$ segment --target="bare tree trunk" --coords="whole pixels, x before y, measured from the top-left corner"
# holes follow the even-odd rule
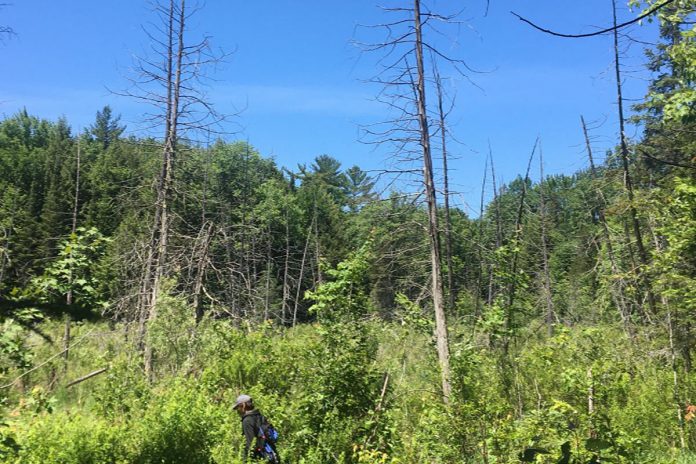
[[[692,367],[692,363],[691,348],[693,341],[691,326],[691,322],[687,320],[684,324],[682,335],[685,341],[682,347],[682,356],[684,360],[684,369],[686,374],[690,374]]]
[[[484,204],[485,190],[488,167],[488,158],[486,158],[482,183],[480,200],[479,219],[478,235],[477,252],[478,270],[476,286],[475,317],[477,320],[481,314],[481,288],[483,284],[483,271],[484,267],[483,258],[483,249],[484,213]],[[490,296],[492,280],[489,284],[489,300]]]
[[[679,429],[680,446],[683,451],[687,447],[685,438],[686,432],[686,426],[683,411],[684,404],[680,399],[680,393],[679,370],[677,360],[677,349],[675,339],[675,332],[679,333],[679,324],[678,307],[672,309],[666,296],[663,294],[661,297],[661,306],[667,310],[667,326],[669,343],[670,359],[670,365],[672,372],[673,391],[672,393],[676,414],[677,422]],[[663,250],[663,243],[660,239],[654,232],[654,227],[649,227],[653,232],[653,239],[656,251],[660,254]],[[685,370],[688,375],[687,365],[689,361],[685,358]],[[688,345],[690,338],[685,338],[684,343]]]
[[[425,75],[423,57],[423,45],[420,0],[414,0],[415,47],[417,70],[417,105],[420,134],[420,142],[422,149],[424,166],[423,171],[429,219],[428,226],[430,241],[430,249],[432,272],[432,297],[435,314],[437,347],[442,379],[442,388],[444,401],[448,403],[451,392],[448,337],[446,320],[443,303],[443,296],[440,266],[437,207],[432,162],[428,119],[426,108]]]
[[[81,157],[79,138],[77,142],[76,162],[75,177],[76,175],[73,208],[72,214],[71,235],[71,241],[77,232],[77,220],[79,203],[80,181]],[[63,347],[63,373],[67,372],[69,356],[69,349],[71,337],[71,315],[66,312],[64,324]],[[72,285],[73,281],[72,268],[70,264],[69,275],[69,288],[66,297],[66,305],[70,306],[73,302],[73,292]],[[69,255],[72,259],[72,250]]]
[[[271,228],[269,223],[267,230],[268,238],[267,242],[266,265],[265,294],[264,305],[264,321],[268,321],[270,317],[270,288],[271,280],[272,258],[272,245]]]
[[[603,232],[606,244],[607,253],[613,275],[620,275],[620,270],[614,252],[613,241],[604,211],[606,207],[607,203],[601,188],[595,188],[599,200],[598,211],[598,216]],[[630,335],[631,331],[629,329],[630,315],[625,303],[623,288],[623,280],[619,280],[616,285],[620,286],[617,289],[613,284],[610,291],[618,310],[625,329]],[[580,116],[591,170],[592,179],[596,182],[598,177],[586,124],[583,115]],[[600,248],[598,243],[598,249]]]
[[[492,150],[489,142],[489,156],[491,163],[491,171],[493,191],[493,205],[495,217],[495,250],[499,249],[502,245],[503,238],[502,229],[502,223],[500,207],[498,196],[497,183],[495,172]],[[491,260],[489,271],[489,294],[487,304],[492,305],[497,290],[494,284],[495,269],[494,268],[495,264],[493,260]]]
[[[588,406],[588,414],[590,417],[590,438],[596,438],[596,431],[594,428],[594,424],[593,420],[595,413],[595,386],[592,367],[590,367],[587,372],[588,386],[588,394],[587,398]]]
[[[315,254],[317,284],[322,284],[323,280],[323,275],[321,267],[321,253],[319,233],[318,226],[318,216],[316,192],[315,191],[314,206],[314,222],[313,220],[314,228]]]
[[[549,265],[548,237],[546,228],[547,216],[544,189],[543,152],[540,146],[539,153],[540,179],[539,187],[540,201],[540,220],[542,257],[543,273],[543,295],[546,306],[546,323],[549,336],[553,335],[553,325],[556,320],[552,297],[550,272]]]
[[[517,285],[517,268],[519,252],[515,249],[512,256],[511,270],[510,274],[511,278],[508,288],[508,299],[505,320],[505,327],[507,334],[504,341],[504,354],[507,355],[509,350],[510,334],[514,327],[514,312],[513,307],[515,300]],[[539,143],[539,139],[537,137],[532,151],[530,155],[521,193],[517,214],[513,240],[514,246],[516,249],[522,237],[522,223],[530,170],[534,154]]]
[[[676,358],[676,352],[674,340],[674,331],[671,314],[671,312],[668,308],[667,315],[668,334],[669,336],[670,354],[671,366],[673,377],[673,400],[675,405],[676,413],[679,429],[680,445],[681,449],[686,449],[685,434],[685,423],[682,411],[682,405],[679,396],[679,380],[677,363]],[[663,296],[663,303],[666,308],[668,305]]]
[[[300,297],[302,285],[302,281],[304,274],[306,259],[308,252],[312,234],[313,227],[316,220],[316,216],[313,216],[312,222],[311,222],[307,231],[306,240],[301,262],[299,275],[297,283],[296,294],[294,304],[293,315],[293,319],[292,326],[294,327],[297,322],[297,316]]]
[[[151,379],[153,372],[153,357],[152,348],[145,337],[146,325],[150,323],[156,319],[156,306],[162,280],[166,275],[166,267],[170,225],[169,214],[169,203],[173,181],[173,165],[176,152],[178,123],[180,106],[179,102],[181,89],[182,60],[184,53],[185,7],[185,0],[181,0],[178,9],[178,29],[175,25],[177,9],[174,4],[174,0],[170,0],[168,20],[168,43],[166,61],[166,104],[165,137],[162,155],[162,163],[157,192],[157,198],[154,229],[159,229],[155,234],[155,243],[156,249],[149,264],[153,267],[151,272],[152,282],[144,282],[148,287],[147,305],[141,313],[141,331],[140,336],[144,344],[144,368],[147,377]],[[175,51],[175,41],[177,47]]]
[[[614,28],[613,32],[614,44],[615,72],[617,88],[617,96],[620,136],[620,150],[624,176],[624,183],[628,196],[631,220],[638,250],[638,254],[643,268],[639,270],[639,281],[644,290],[647,294],[648,304],[652,314],[656,314],[656,305],[655,298],[650,280],[646,274],[646,268],[649,263],[648,255],[645,248],[642,235],[634,198],[633,186],[629,166],[629,154],[625,131],[625,122],[623,104],[621,74],[620,69],[616,7],[616,0],[612,0],[612,7]]]
[[[16,198],[14,195],[12,198],[12,211],[10,217],[10,222],[8,226],[4,231],[4,244],[0,250],[0,289],[2,289],[2,283],[4,279],[5,274],[5,270],[9,261],[9,250],[14,227],[14,221],[17,207],[16,202]]]
[[[201,305],[201,297],[208,260],[208,253],[210,242],[212,238],[213,222],[208,222],[203,225],[200,236],[201,240],[200,250],[197,262],[196,270],[196,274],[194,282],[193,295],[193,305],[195,313],[195,320],[197,326],[200,323],[203,317],[203,309]]]
[[[281,308],[281,322],[284,326],[287,320],[288,310],[289,294],[290,290],[289,285],[289,272],[290,248],[289,212],[286,205],[285,216],[285,252],[283,276],[283,292]]]
[[[443,105],[443,95],[441,79],[436,67],[435,72],[435,81],[438,100],[439,130],[440,130],[443,168],[443,189],[445,220],[445,247],[448,283],[447,287],[448,291],[448,308],[451,312],[455,308],[456,294],[454,286],[454,271],[452,255],[452,231],[449,200],[449,187],[448,164],[446,138],[447,133],[446,126],[446,116]]]

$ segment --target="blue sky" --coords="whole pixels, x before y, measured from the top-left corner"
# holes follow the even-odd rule
[[[501,181],[510,181],[525,169],[527,157],[537,135],[542,139],[546,174],[570,173],[587,166],[579,117],[602,123],[593,133],[598,155],[613,146],[617,132],[612,42],[609,36],[580,40],[554,38],[531,29],[510,14],[510,9],[539,23],[564,32],[588,32],[611,24],[611,0],[585,0],[578,2],[551,0],[491,0],[487,16],[485,0],[463,2],[432,0],[431,9],[452,12],[462,8],[462,25],[434,38],[442,48],[483,72],[468,74],[467,79],[443,69],[449,92],[456,95],[457,105],[450,118],[452,133],[460,143],[450,143],[452,161],[451,183],[456,191],[455,203],[476,209],[489,140]],[[211,35],[213,45],[234,53],[216,72],[207,92],[219,111],[231,114],[243,108],[236,121],[241,130],[229,139],[247,139],[265,155],[274,157],[278,164],[292,168],[325,153],[338,158],[346,168],[354,164],[375,172],[387,167],[387,147],[377,148],[360,142],[361,126],[387,119],[385,108],[373,100],[380,88],[363,82],[376,74],[378,55],[363,53],[353,42],[375,40],[375,31],[359,25],[384,23],[390,19],[377,5],[400,5],[398,0],[301,0],[275,0],[257,1],[209,0],[190,23],[192,39],[203,33]],[[18,35],[0,45],[5,70],[0,75],[0,115],[9,116],[25,106],[32,115],[50,119],[65,116],[76,132],[93,123],[95,112],[108,103],[120,115],[131,133],[142,133],[141,118],[146,109],[134,101],[113,95],[107,89],[125,89],[133,55],[142,55],[148,44],[141,26],[155,19],[145,0],[69,0],[17,0],[0,10],[0,23],[11,26]],[[643,45],[623,40],[626,58],[626,98],[642,98],[648,76],[642,69]],[[642,40],[655,41],[654,26],[632,27],[631,36]],[[629,19],[634,15],[622,6],[620,19]]]

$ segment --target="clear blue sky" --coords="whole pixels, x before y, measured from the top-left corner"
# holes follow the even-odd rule
[[[613,146],[617,133],[612,41],[609,36],[580,40],[554,38],[531,29],[509,14],[511,9],[535,21],[564,32],[588,32],[611,24],[611,0],[585,0],[578,2],[551,0],[491,0],[487,17],[485,0],[463,2],[432,0],[431,9],[464,8],[461,18],[466,22],[456,31],[450,29],[448,39],[438,38],[441,47],[485,73],[468,74],[473,83],[454,75],[449,90],[456,94],[457,106],[450,119],[452,132],[461,143],[449,146],[458,159],[452,162],[451,184],[458,193],[455,203],[477,207],[484,162],[490,140],[501,179],[508,182],[525,169],[526,159],[537,134],[542,138],[546,174],[571,173],[587,165],[578,115],[583,114],[588,121],[605,121],[595,132],[595,148],[600,154]],[[244,108],[237,120],[242,129],[234,138],[247,139],[265,155],[276,157],[278,164],[292,168],[325,153],[338,158],[347,167],[356,164],[369,171],[385,168],[386,151],[360,143],[360,126],[385,119],[386,109],[372,101],[379,88],[361,81],[375,75],[377,55],[362,54],[352,41],[374,39],[371,31],[357,26],[389,21],[375,0],[277,0],[257,1],[207,0],[203,10],[192,19],[192,39],[204,32],[212,36],[213,45],[234,53],[217,72],[208,92],[219,111],[228,113]],[[33,115],[52,120],[65,115],[75,132],[93,123],[95,112],[109,103],[132,133],[139,133],[144,108],[133,101],[110,94],[107,88],[124,89],[133,54],[140,54],[149,44],[140,26],[155,19],[145,0],[69,0],[17,0],[0,10],[0,24],[12,26],[18,36],[0,44],[4,72],[0,73],[0,114],[9,116],[24,107]],[[648,75],[641,68],[644,46],[626,41],[626,98],[642,98]],[[633,27],[632,37],[655,41],[654,27]],[[621,6],[620,20],[630,19],[634,15]],[[398,0],[387,0],[378,4],[399,5]]]

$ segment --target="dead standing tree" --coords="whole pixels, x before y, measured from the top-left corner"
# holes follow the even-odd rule
[[[448,311],[455,311],[456,294],[454,286],[454,273],[452,243],[452,227],[450,211],[450,200],[449,177],[447,143],[447,137],[448,133],[446,121],[447,116],[451,108],[446,111],[444,107],[444,95],[442,79],[435,65],[434,72],[434,80],[436,89],[438,125],[441,144],[443,174],[443,187],[445,227],[444,231],[447,271]]]
[[[621,161],[624,181],[624,186],[628,200],[628,209],[641,267],[636,266],[639,285],[645,293],[650,312],[645,312],[646,319],[656,312],[656,300],[651,280],[647,273],[647,268],[649,264],[649,256],[645,247],[640,222],[635,204],[634,188],[630,168],[630,154],[625,129],[624,100],[623,95],[618,33],[620,29],[635,23],[656,13],[674,2],[676,0],[666,0],[649,8],[646,12],[627,22],[618,23],[617,17],[616,0],[611,0],[613,21],[611,27],[602,29],[595,32],[584,34],[568,34],[556,32],[546,28],[541,27],[513,12],[512,14],[539,31],[558,37],[571,38],[587,38],[611,33],[613,40],[614,68],[617,96],[619,131],[619,153]],[[627,245],[631,254],[631,244],[629,228],[628,224],[624,224],[627,238]]]
[[[394,160],[398,165],[399,175],[405,176],[413,172],[413,164],[419,162],[422,166],[422,176],[418,182],[426,200],[428,221],[427,230],[429,241],[431,272],[431,292],[435,321],[435,332],[438,356],[442,379],[443,398],[447,402],[451,392],[450,379],[448,335],[445,311],[441,266],[436,190],[431,141],[431,120],[438,120],[437,113],[431,114],[427,103],[428,93],[427,85],[433,81],[430,75],[434,68],[433,63],[426,61],[425,54],[450,66],[456,72],[464,76],[463,69],[470,70],[463,61],[450,58],[424,38],[425,31],[435,29],[434,24],[457,24],[456,15],[443,15],[431,11],[418,0],[413,0],[410,7],[383,8],[386,13],[400,16],[392,22],[375,26],[387,31],[386,40],[378,43],[363,45],[364,50],[383,53],[380,63],[382,70],[371,82],[381,85],[382,90],[376,99],[388,106],[395,116],[389,120],[364,128],[370,143],[383,144],[387,143],[393,146]]]
[[[157,179],[149,242],[146,247],[138,298],[138,321],[137,342],[144,355],[144,366],[147,376],[152,377],[152,348],[147,339],[147,325],[156,318],[156,304],[163,280],[168,276],[170,264],[169,248],[176,161],[180,151],[180,141],[183,133],[217,127],[224,120],[206,100],[202,90],[205,69],[209,66],[218,63],[224,56],[212,53],[207,36],[196,42],[189,42],[187,35],[187,21],[199,8],[187,7],[186,0],[168,0],[155,3],[154,8],[159,22],[144,30],[150,42],[150,57],[136,57],[130,90],[119,93],[155,107],[155,111],[145,116],[150,129],[163,129],[164,139],[162,145],[160,170]]]
[[[601,188],[597,183],[599,176],[594,160],[593,152],[587,126],[583,116],[581,116],[581,121],[587,154],[590,165],[590,174],[593,182],[596,199],[593,203],[596,209],[598,218],[602,228],[607,256],[608,257],[611,271],[614,276],[619,276],[621,273],[614,249],[613,239],[609,225],[605,215],[605,210],[608,203]],[[627,307],[624,288],[625,284],[622,279],[618,279],[616,282],[612,283],[610,290],[613,300],[617,308],[626,332],[630,335],[630,330],[629,321],[630,311]],[[601,245],[598,241],[596,245],[599,254],[601,250]]]
[[[540,171],[539,192],[539,207],[540,237],[542,256],[542,295],[546,308],[546,323],[549,336],[553,336],[553,325],[558,319],[554,309],[551,277],[549,260],[550,260],[549,234],[547,229],[548,225],[548,214],[545,193],[545,181],[543,167],[543,154],[541,146],[539,148],[539,167]]]

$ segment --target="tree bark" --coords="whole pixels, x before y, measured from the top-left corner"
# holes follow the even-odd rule
[[[109,368],[105,367],[94,371],[86,375],[72,381],[66,385],[66,388],[68,388],[83,382],[100,374],[107,371],[108,369]]]
[[[512,255],[511,272],[510,271],[511,280],[508,287],[508,299],[506,311],[505,324],[506,334],[503,349],[506,356],[509,350],[509,344],[512,330],[514,329],[514,312],[513,308],[516,296],[517,282],[517,268],[519,251],[515,250]],[[522,223],[527,190],[527,184],[529,180],[529,175],[533,158],[540,140],[537,137],[532,151],[530,155],[521,193],[516,219],[513,241],[513,245],[516,249],[522,237]]]
[[[547,228],[547,215],[544,188],[543,154],[540,146],[539,153],[540,179],[539,187],[540,203],[540,220],[542,259],[543,281],[542,287],[543,289],[543,295],[546,307],[546,323],[549,336],[553,336],[553,325],[556,320],[556,316],[553,303],[551,285],[551,279],[549,265],[549,257]]]
[[[620,275],[620,270],[615,255],[612,238],[605,214],[605,210],[607,202],[600,187],[595,189],[599,203],[597,212],[604,236],[609,260],[613,275]],[[619,312],[622,322],[627,333],[631,333],[629,329],[630,315],[626,305],[623,290],[623,280],[619,280],[616,285],[620,286],[617,288],[613,284],[610,291]],[[598,179],[598,175],[594,161],[593,153],[584,117],[580,116],[590,167],[591,178],[596,182]],[[598,243],[598,253],[600,248]]]
[[[436,68],[435,73],[435,81],[438,100],[439,130],[440,129],[443,170],[443,188],[445,228],[445,248],[447,268],[448,290],[448,308],[451,312],[455,309],[456,294],[454,286],[454,272],[452,254],[452,233],[449,197],[448,157],[446,139],[446,116],[443,105],[443,95],[441,78]]]
[[[493,205],[495,216],[495,250],[499,249],[502,245],[503,238],[502,227],[502,217],[500,209],[495,171],[492,150],[489,144],[489,156],[491,163],[491,171],[493,191]],[[489,272],[489,287],[488,306],[492,305],[496,293],[496,289],[494,284],[495,264],[492,259],[491,262]]]
[[[421,146],[424,166],[423,171],[426,197],[428,209],[428,229],[430,241],[430,251],[432,271],[432,298],[435,315],[437,348],[442,380],[442,389],[444,401],[448,403],[451,392],[448,337],[446,319],[443,302],[443,292],[441,276],[439,249],[439,232],[436,197],[433,172],[428,119],[426,107],[425,75],[423,57],[423,45],[420,0],[414,0],[415,51],[416,55],[417,77],[416,91],[417,95],[417,107]]]
[[[297,316],[302,285],[302,282],[306,263],[306,259],[308,252],[312,234],[313,227],[316,220],[316,216],[313,216],[312,222],[311,222],[307,231],[306,239],[302,257],[296,291],[295,302],[294,300],[293,319],[292,326],[294,327],[297,322]]]
[[[180,110],[182,63],[184,54],[185,8],[185,0],[181,0],[177,8],[174,0],[170,0],[168,12],[167,43],[165,70],[166,84],[165,128],[165,137],[162,153],[162,163],[157,188],[157,197],[153,227],[153,235],[150,245],[144,280],[144,303],[141,309],[139,328],[139,344],[144,347],[144,367],[147,378],[152,379],[153,369],[153,357],[152,348],[146,337],[146,326],[156,319],[156,306],[162,280],[166,275],[166,268],[170,226],[169,211],[173,179],[173,170],[178,138],[178,126]]]
[[[319,232],[318,225],[318,209],[317,202],[316,193],[315,191],[314,204],[314,231],[315,251],[316,275],[317,281],[317,285],[322,284],[323,280],[323,273],[321,267],[321,252]]]
[[[616,5],[616,0],[612,0],[612,8],[614,28],[613,33],[614,44],[615,74],[617,89],[617,97],[620,135],[620,149],[624,178],[624,185],[628,195],[630,216],[639,256],[643,268],[639,270],[639,281],[647,295],[648,303],[652,315],[656,313],[656,305],[655,298],[650,280],[646,274],[646,268],[649,263],[648,255],[644,245],[640,224],[635,204],[634,194],[632,180],[629,167],[629,153],[625,130],[625,123],[622,92],[622,86],[619,56]]]
[[[478,237],[477,250],[478,272],[476,286],[475,317],[476,320],[481,316],[481,288],[483,284],[483,270],[484,268],[483,251],[484,213],[484,201],[488,167],[488,158],[486,158],[482,183],[480,201],[479,218]],[[489,293],[492,291],[489,284]]]
[[[71,229],[71,241],[75,235],[77,228],[77,220],[79,204],[80,182],[81,156],[79,138],[77,142],[76,160],[74,200],[73,205]],[[66,373],[68,368],[70,340],[71,340],[71,327],[72,319],[70,315],[66,312],[64,324],[63,347],[63,373]],[[69,277],[69,288],[66,297],[66,303],[69,307],[73,302],[73,292],[72,285],[73,281],[72,268],[70,264]],[[72,250],[69,255],[72,257]]]
[[[0,251],[0,290],[2,287],[2,283],[5,276],[5,270],[9,261],[9,251],[14,227],[14,223],[17,206],[16,201],[16,196],[12,196],[12,205],[9,224],[4,232],[4,244]]]
[[[682,404],[679,398],[679,380],[677,363],[676,358],[676,352],[674,340],[674,331],[670,309],[667,312],[667,321],[669,340],[671,367],[673,378],[673,400],[675,405],[677,421],[679,428],[680,445],[681,449],[686,449],[685,434],[685,423],[682,411]],[[663,296],[663,302],[665,306],[668,306],[665,301]]]
[[[289,216],[288,210],[286,205],[285,214],[285,251],[283,277],[283,292],[281,308],[281,322],[284,326],[286,323],[289,309],[288,305],[290,288],[289,287],[289,272],[290,250],[290,239]]]
[[[270,318],[270,293],[271,281],[272,259],[272,240],[271,229],[270,224],[268,224],[267,231],[266,263],[265,289],[264,308],[264,321],[268,321]]]
[[[201,305],[201,295],[203,287],[208,260],[208,250],[212,237],[213,223],[209,221],[206,225],[205,223],[202,228],[201,247],[196,268],[196,274],[194,282],[193,295],[193,305],[195,313],[195,320],[197,326],[200,323],[204,315],[202,306]]]

